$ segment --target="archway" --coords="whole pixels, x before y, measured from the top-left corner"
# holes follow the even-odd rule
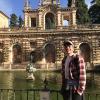
[[[69,16],[63,16],[63,26],[69,26],[70,25]]]
[[[0,52],[0,65],[3,61],[3,54],[4,53]]]
[[[48,45],[47,43],[44,49],[46,50],[44,50],[45,54],[45,58],[47,63],[55,63],[56,55],[55,50],[55,46],[52,44],[48,43]]]
[[[31,63],[35,63],[36,62],[37,54],[35,51],[32,51],[30,54],[30,61]]]
[[[69,21],[67,20],[63,20],[63,26],[68,26],[69,25]]]
[[[13,47],[13,63],[16,64],[17,63],[21,63],[22,59],[22,50],[20,45],[19,44],[15,44]]]
[[[89,44],[87,43],[81,43],[79,47],[80,50],[84,56],[85,63],[86,62],[90,62],[91,58],[90,60],[91,56],[91,49]]]
[[[55,27],[55,21],[54,14],[53,14],[49,12],[49,14],[48,12],[45,16],[45,29],[54,29]]]
[[[41,50],[39,51],[35,50],[31,52],[30,55],[30,62],[32,63],[36,63],[37,61],[41,61],[43,57],[42,51]]]

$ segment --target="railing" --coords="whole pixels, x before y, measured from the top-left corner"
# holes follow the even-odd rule
[[[44,91],[43,89],[21,89],[19,90],[15,89],[17,90],[11,89],[0,89],[0,100],[63,100],[62,96],[61,95],[59,90],[48,90]],[[94,93],[96,92],[92,93],[87,93],[86,91],[85,96],[85,100],[100,100],[100,92],[98,93]],[[41,92],[48,92],[49,96],[49,99],[43,98],[45,99],[40,99]]]
[[[6,89],[0,89],[0,100],[40,100],[41,91],[42,92],[44,92],[44,90],[40,89],[29,89],[25,90],[27,89],[23,90],[22,89],[20,90]],[[57,90],[49,90],[49,91],[45,91],[49,93],[50,92],[50,100],[62,100],[58,98],[59,94],[59,91]],[[48,99],[43,99],[46,100]]]
[[[100,92],[95,93],[97,92],[93,92],[91,93],[85,93],[85,96],[86,100],[100,100]]]
[[[73,27],[74,26],[60,26],[59,28],[51,29],[41,30],[35,27],[36,28],[32,27],[26,27],[18,28],[20,27],[8,28],[0,28],[0,32],[2,33],[6,33],[7,31],[7,33],[20,32],[18,33],[23,32],[32,32],[30,31],[35,32],[46,32],[57,31],[61,30],[63,31],[66,30],[64,31],[69,30],[73,29],[71,30],[75,29],[86,30],[90,29],[93,30],[99,30],[100,28],[100,24],[85,24],[81,25],[77,25]]]

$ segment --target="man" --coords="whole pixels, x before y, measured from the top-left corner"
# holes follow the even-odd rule
[[[62,61],[62,87],[61,92],[64,100],[83,100],[83,94],[85,89],[86,81],[86,76],[85,63],[83,57],[80,55],[74,54],[74,46],[72,42],[70,41],[65,41],[63,45],[64,45],[65,55],[65,56]]]

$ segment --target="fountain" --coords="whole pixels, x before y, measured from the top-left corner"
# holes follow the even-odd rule
[[[25,79],[31,80],[35,80],[35,78],[33,72],[36,71],[36,68],[34,68],[32,63],[29,63],[26,68],[27,76],[27,78]]]

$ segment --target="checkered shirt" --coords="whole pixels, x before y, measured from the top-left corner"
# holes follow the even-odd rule
[[[79,84],[77,89],[76,87],[74,90],[74,92],[76,92],[81,95],[82,95],[85,89],[86,83],[86,72],[84,59],[80,56],[79,55],[75,56],[73,55],[69,65],[70,70],[71,70],[69,74],[70,79],[72,79],[78,81]],[[62,76],[62,87],[66,87],[66,84],[65,79],[66,81],[65,76],[65,61],[67,57],[64,57],[62,61],[62,72],[61,70]]]

